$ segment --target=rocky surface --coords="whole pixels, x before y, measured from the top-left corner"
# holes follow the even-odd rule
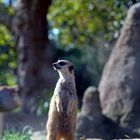
[[[11,111],[16,108],[21,106],[21,101],[17,93],[17,88],[15,87],[1,86],[0,87],[0,112],[4,112]]]
[[[121,34],[118,40],[104,69],[102,77],[99,86],[100,98],[102,110],[104,115],[105,115],[123,127],[136,132],[140,132],[140,78],[140,3],[133,5],[128,12],[128,14],[122,29]]]
[[[0,137],[1,135],[3,130],[4,122],[4,112],[11,111],[18,107],[22,106],[20,105],[22,104],[20,99],[17,93],[17,87],[16,87],[0,86]]]
[[[100,138],[108,140],[110,140],[114,138],[125,138],[125,135],[129,134],[129,135],[133,136],[132,135],[137,137],[137,135],[135,135],[119,127],[118,125],[108,118],[106,116],[102,115],[99,98],[99,94],[96,88],[92,86],[85,91],[83,99],[82,109],[80,113],[78,114],[76,132],[76,140],[90,138]]]

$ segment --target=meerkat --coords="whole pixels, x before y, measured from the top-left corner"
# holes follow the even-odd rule
[[[74,73],[74,68],[73,64],[69,61],[65,60],[59,60],[55,63],[53,63],[53,66],[56,71],[58,71],[59,75],[59,79],[56,85],[53,96],[50,103],[50,107],[48,116],[47,129],[47,140],[74,140],[75,129],[76,125],[76,116],[78,100],[76,91]]]

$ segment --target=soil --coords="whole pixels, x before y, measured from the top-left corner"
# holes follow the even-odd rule
[[[16,131],[20,131],[20,132],[26,129],[28,130],[26,131],[31,130],[33,131],[33,136],[32,140],[45,140],[46,130],[47,115],[41,116],[37,116],[33,114],[17,113],[5,113],[4,118],[4,130],[8,130],[9,132],[9,130],[14,131],[12,130]]]

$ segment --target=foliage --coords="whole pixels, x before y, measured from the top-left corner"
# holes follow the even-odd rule
[[[16,56],[14,48],[14,42],[11,38],[10,34],[8,30],[4,25],[0,25],[0,80],[1,84],[3,84],[14,85],[15,83],[14,71],[16,68]]]
[[[5,131],[3,136],[3,140],[31,140],[32,134],[33,134],[32,129],[31,129],[27,127],[25,127],[21,132],[11,131],[7,130]]]
[[[88,70],[97,76],[96,78],[100,76],[104,65],[107,59],[113,44],[116,39],[118,38],[120,29],[123,23],[128,7],[134,3],[130,0],[129,1],[125,0],[119,1],[121,0],[106,0],[108,1],[100,0],[74,0],[68,1],[54,0],[49,10],[48,18],[52,31],[54,31],[54,37],[50,36],[50,39],[53,40],[59,49],[65,48],[63,50],[66,57],[71,59],[71,55],[68,57],[68,51],[74,50],[74,47],[78,49],[77,55],[73,53],[72,59],[80,66],[81,62],[87,64]],[[62,54],[58,54],[60,58]],[[76,56],[80,54],[80,57]],[[65,58],[64,56],[61,57]]]
[[[111,0],[106,1],[102,0],[98,1],[96,0],[90,1],[92,0],[77,0],[65,1],[64,0],[63,5],[60,0],[54,0],[49,13],[48,18],[53,28],[58,28],[60,32],[59,34],[59,38],[61,41],[63,46],[66,46],[72,43],[76,44],[76,45],[80,46],[84,44],[87,44],[92,46],[95,45],[95,41],[96,39],[100,41],[101,38],[98,37],[102,35],[102,39],[103,38],[110,40],[110,36],[111,38],[113,37],[105,32],[110,32],[112,35],[114,30],[119,27],[120,23],[119,23],[124,15],[124,8],[125,10],[127,9],[123,6],[125,5],[120,5],[117,9],[118,3],[115,2]]]
[[[14,42],[12,39],[11,34],[8,29],[7,29],[5,25],[0,24],[0,84],[15,85],[16,81],[14,73],[15,73],[16,65],[16,56],[14,46],[15,43]],[[14,11],[12,6],[7,3],[4,2],[6,1],[0,0],[0,12],[6,12],[11,16],[15,15],[14,14]]]
[[[5,1],[7,0],[0,0],[0,12],[6,12],[11,16],[15,15],[14,14],[14,10],[12,6],[11,7],[12,2],[11,4],[12,1],[11,0]],[[9,2],[9,3],[8,4],[8,2]]]

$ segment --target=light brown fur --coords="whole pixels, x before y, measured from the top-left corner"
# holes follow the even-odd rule
[[[47,140],[74,140],[74,136],[76,123],[76,119],[77,101],[78,103],[75,86],[74,76],[73,72],[69,72],[67,68],[66,67],[65,72],[61,70],[61,72],[66,74],[62,75],[60,73],[60,77],[58,81],[55,89],[54,94],[51,100],[49,113],[47,125]],[[66,72],[67,70],[68,72]]]

